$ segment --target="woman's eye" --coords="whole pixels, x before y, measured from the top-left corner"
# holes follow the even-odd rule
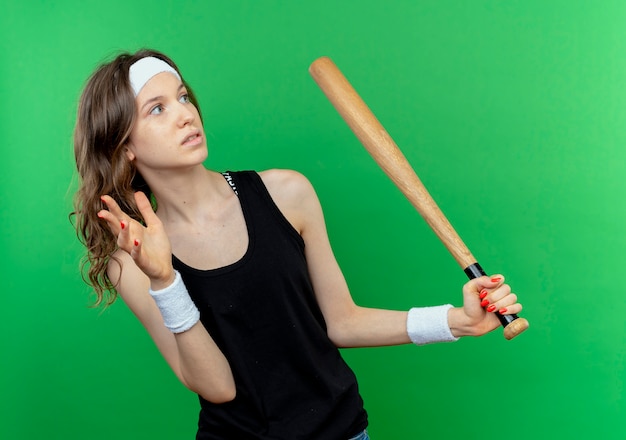
[[[162,105],[157,105],[150,110],[150,114],[153,115],[157,115],[162,113],[163,109]]]
[[[181,97],[179,99],[180,102],[183,103],[188,103],[190,102],[189,95],[187,94],[183,94],[185,95],[181,95]]]

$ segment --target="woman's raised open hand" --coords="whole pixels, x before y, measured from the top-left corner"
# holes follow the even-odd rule
[[[137,266],[150,278],[152,288],[156,290],[166,287],[173,282],[175,273],[172,266],[171,245],[160,220],[153,210],[149,200],[143,192],[136,192],[134,196],[138,208],[145,221],[145,226],[133,219],[122,210],[114,199],[106,194],[100,198],[108,207],[98,212],[98,216],[106,221],[111,231],[117,238],[117,244],[119,248],[127,252],[132,258]]]

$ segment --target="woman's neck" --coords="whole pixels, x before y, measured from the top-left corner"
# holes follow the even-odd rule
[[[157,201],[157,214],[163,223],[194,223],[212,212],[216,213],[225,197],[230,196],[232,192],[221,174],[208,170],[201,165],[178,173],[170,173],[146,179]]]

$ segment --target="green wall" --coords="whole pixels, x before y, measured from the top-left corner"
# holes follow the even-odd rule
[[[626,3],[620,0],[435,1],[331,0],[301,1],[61,1],[7,0],[0,7],[0,149],[0,197],[2,308],[0,323],[0,439],[193,439],[198,408],[196,397],[177,382],[143,330],[121,301],[104,312],[88,308],[90,293],[77,271],[82,250],[67,219],[75,183],[71,139],[77,99],[85,80],[98,62],[119,50],[151,46],[172,55],[201,99],[210,152],[207,166],[217,169],[294,168],[306,174],[318,189],[336,254],[358,304],[399,309],[449,302],[459,305],[465,275],[410,205],[373,162],[308,75],[308,64],[323,54],[333,58],[396,140],[448,217],[486,270],[503,273],[522,299],[531,328],[516,340],[505,342],[500,330],[480,339],[465,339],[455,344],[346,350],[345,356],[358,375],[371,422],[370,432],[374,440],[409,438],[469,439],[624,438],[626,317],[624,289],[626,133]]]

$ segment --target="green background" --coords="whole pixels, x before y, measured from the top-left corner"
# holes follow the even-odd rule
[[[0,196],[2,308],[0,323],[0,439],[193,439],[198,409],[197,398],[178,383],[142,328],[121,301],[104,312],[87,308],[92,298],[77,269],[82,250],[67,219],[76,182],[72,154],[72,133],[78,96],[87,77],[99,62],[120,50],[153,47],[172,55],[199,96],[209,140],[208,166],[215,169],[295,168],[314,183],[323,204],[334,249],[358,304],[397,309],[451,302],[459,306],[465,275],[415,211],[371,159],[308,75],[308,65],[320,55],[332,57],[400,146],[432,194],[484,268],[491,273],[502,272],[522,300],[531,329],[513,341],[505,341],[500,330],[481,338],[466,338],[454,344],[344,350],[345,356],[359,377],[374,440],[409,438],[476,439],[625,438],[626,310],[624,298],[626,89],[626,3],[620,0],[432,1],[199,1],[7,1],[0,8]]]

